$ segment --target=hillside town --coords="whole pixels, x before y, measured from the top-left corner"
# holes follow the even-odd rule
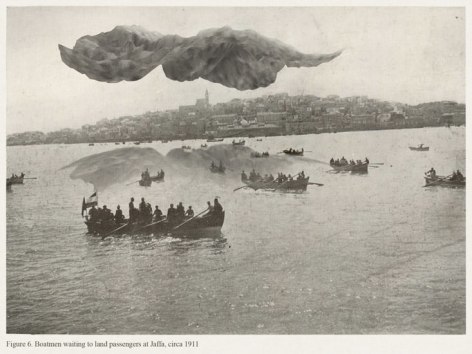
[[[58,144],[163,140],[183,139],[269,136],[306,134],[349,131],[395,129],[459,125],[465,125],[465,104],[448,101],[426,103],[414,105],[376,100],[365,96],[340,97],[336,95],[330,95],[324,98],[311,95],[288,96],[287,92],[248,99],[233,99],[229,102],[210,104],[210,96],[208,91],[192,105],[181,106],[173,110],[149,112],[140,115],[119,117],[112,119],[102,119],[93,125],[87,124],[78,129],[64,129],[48,133],[33,131],[7,135],[7,145]]]

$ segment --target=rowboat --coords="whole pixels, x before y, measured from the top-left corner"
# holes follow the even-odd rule
[[[330,164],[331,168],[332,168],[337,171],[343,172],[362,173],[367,173],[369,164],[368,162],[364,162],[361,164],[350,164],[338,165],[331,163]]]
[[[94,146],[94,143],[89,143],[89,146]]]
[[[256,190],[260,189],[264,190],[268,190],[277,191],[275,190],[284,191],[295,191],[299,192],[306,191],[309,183],[309,177],[308,177],[298,179],[288,180],[284,182],[278,182],[277,180],[269,181],[260,180],[258,181],[252,181],[248,179],[241,181],[244,183],[250,188]]]
[[[193,149],[189,146],[184,146],[186,145],[182,146],[182,149],[185,150],[189,150]]]
[[[142,179],[139,181],[139,185],[142,186],[147,187],[151,186],[152,182],[152,180],[150,179]]]
[[[214,165],[215,166],[210,166],[210,170],[212,173],[216,173],[223,174],[225,173],[226,167],[222,166],[218,166]]]
[[[283,150],[284,153],[288,155],[301,156],[303,156],[304,151],[303,148],[300,150],[287,149]]]
[[[209,146],[206,144],[201,144],[201,148],[206,148]]]
[[[23,184],[24,182],[24,175],[22,176],[14,176],[7,179],[10,183],[11,184]]]
[[[465,177],[463,181],[453,180],[449,180],[451,179],[444,177],[446,176],[436,176],[436,178],[432,178],[427,176],[424,176],[426,184],[425,186],[442,186],[456,188],[461,188],[465,187],[466,183]]]
[[[269,153],[267,152],[260,153],[258,152],[252,152],[250,155],[251,158],[267,158],[269,157]]]
[[[220,142],[224,140],[224,138],[211,138],[207,139],[207,142]]]
[[[234,139],[232,143],[234,147],[235,146],[241,146],[245,145],[245,140],[239,140],[237,143]]]
[[[429,151],[429,147],[423,147],[419,146],[417,147],[409,147],[410,150],[415,151]]]
[[[150,176],[151,181],[156,182],[162,182],[164,179],[164,173],[153,176]]]
[[[184,223],[185,219],[171,223],[166,220],[159,222],[152,223],[140,222],[129,223],[129,220],[125,220],[121,223],[117,223],[113,220],[105,221],[93,222],[86,220],[88,234],[91,234],[99,236],[118,235],[124,234],[131,235],[141,234],[168,235],[183,237],[190,237],[203,236],[207,237],[220,234],[224,222],[225,212],[223,211],[219,213],[208,213],[204,215],[196,217],[192,219],[188,218],[188,222]]]

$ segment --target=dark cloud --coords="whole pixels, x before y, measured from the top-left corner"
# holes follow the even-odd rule
[[[285,66],[292,67],[314,67],[330,61],[340,55],[341,51],[329,54],[304,54],[277,40],[266,38],[251,30],[239,31],[227,27],[205,30],[192,37],[184,38],[177,35],[163,35],[156,32],[150,32],[136,26],[119,26],[111,31],[93,36],[85,36],[77,40],[73,49],[58,45],[64,63],[92,79],[106,82],[133,81],[141,79],[156,67],[162,65],[165,75],[172,80],[181,81],[190,81],[200,78],[240,90],[254,89],[268,86],[276,81],[277,73]]]

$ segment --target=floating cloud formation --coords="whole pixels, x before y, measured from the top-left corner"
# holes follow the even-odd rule
[[[340,55],[341,51],[329,54],[304,54],[277,40],[267,38],[251,30],[239,31],[226,27],[201,31],[196,36],[185,38],[175,35],[163,35],[156,32],[150,32],[137,26],[118,26],[111,31],[78,39],[73,49],[59,45],[62,60],[67,65],[92,79],[112,83],[122,81],[137,81],[161,64],[165,74],[170,79],[182,82],[200,78],[240,90],[246,90],[266,87],[275,82],[278,73],[284,66],[293,67],[314,67],[330,61]]]

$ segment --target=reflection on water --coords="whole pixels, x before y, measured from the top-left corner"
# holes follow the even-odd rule
[[[324,186],[310,185],[305,193],[296,194],[244,189],[232,191],[241,186],[239,170],[228,170],[226,176],[215,176],[205,169],[177,168],[166,173],[166,181],[147,188],[117,182],[99,193],[99,202],[112,208],[142,197],[163,210],[171,203],[190,205],[198,212],[206,208],[206,202],[218,196],[226,212],[224,224],[220,234],[195,238],[167,235],[126,235],[101,238],[88,235],[80,213],[82,198],[91,194],[92,186],[79,180],[70,180],[68,171],[60,168],[88,155],[114,149],[115,145],[90,147],[83,145],[8,147],[8,174],[22,172],[39,179],[29,180],[6,195],[7,211],[7,329],[8,333],[208,334],[231,333],[239,334],[400,333],[465,333],[465,190],[436,187],[424,188],[423,173],[433,166],[441,176],[465,167],[465,129],[426,128],[420,129],[275,137],[258,141],[249,138],[247,145],[256,151],[269,151],[272,156],[289,146],[305,147],[307,157],[291,159],[285,167],[278,165],[266,173],[296,173],[303,170],[310,180]],[[331,156],[344,156],[349,159],[365,158],[385,164],[370,168],[368,174],[332,173],[327,163]],[[148,144],[164,156],[182,143]],[[412,141],[420,141],[432,147],[429,152],[414,152],[407,148]],[[254,159],[247,159],[256,169],[269,168]],[[188,142],[199,148],[202,141]]]

